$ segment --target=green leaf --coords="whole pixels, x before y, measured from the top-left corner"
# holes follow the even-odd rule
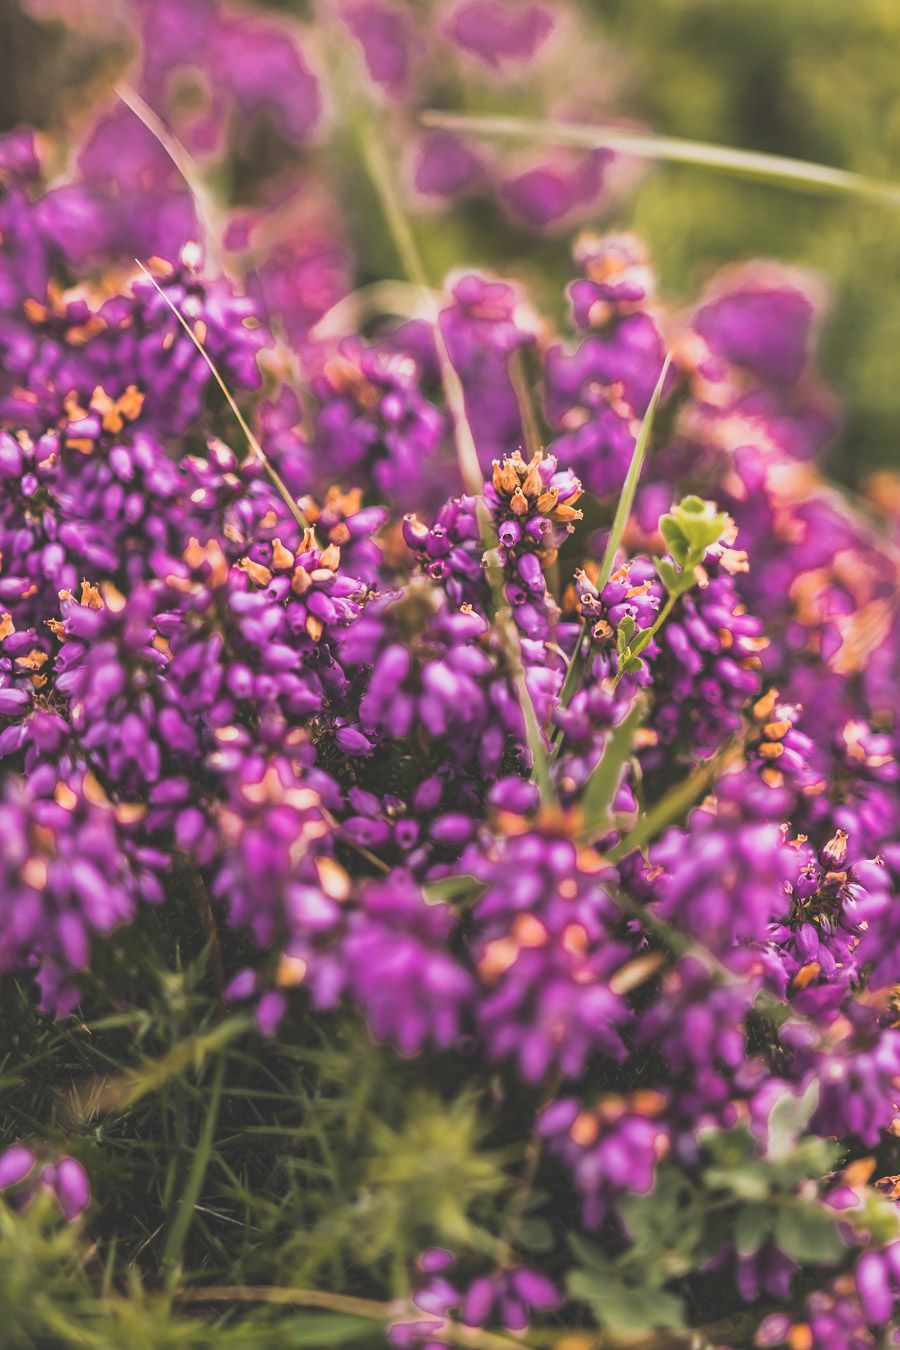
[[[647,1195],[629,1195],[623,1198],[620,1209],[623,1221],[632,1241],[627,1253],[617,1263],[626,1265],[629,1274],[635,1270],[647,1279],[646,1272],[654,1271],[656,1283],[686,1275],[699,1264],[698,1255],[705,1228],[705,1214],[701,1201],[702,1193],[695,1181],[673,1166],[664,1164],[659,1171],[654,1189]]]
[[[682,593],[683,573],[679,572],[672,563],[665,559],[653,558],[657,573],[667,592],[672,595],[678,595]]]
[[[740,1255],[748,1256],[757,1252],[771,1234],[775,1218],[775,1214],[772,1206],[764,1203],[752,1203],[742,1206],[737,1214],[734,1227],[734,1241]]]
[[[624,765],[632,751],[635,732],[646,714],[647,706],[644,699],[637,698],[623,721],[613,730],[600,759],[590,775],[584,790],[582,801],[585,834],[590,835],[600,829],[607,819],[621,776]]]
[[[659,530],[666,542],[673,557],[683,565],[686,560],[688,552],[688,541],[678,522],[670,515],[664,515],[659,522]]]
[[[674,558],[685,567],[701,562],[708,548],[718,542],[730,522],[728,514],[717,510],[715,503],[706,501],[690,494],[676,504],[659,520],[659,529],[668,544]]]
[[[733,757],[735,749],[733,744],[727,746],[718,754],[700,764],[689,776],[669,790],[636,824],[633,829],[616,844],[609,854],[612,861],[617,861],[656,838],[666,827],[682,817],[703,794],[711,783],[719,776],[729,759]]]
[[[706,1183],[713,1189],[727,1191],[741,1199],[749,1201],[763,1201],[771,1195],[772,1181],[770,1170],[762,1160],[751,1160],[738,1165],[709,1168],[705,1174]]]
[[[351,1345],[368,1340],[370,1344],[373,1333],[373,1322],[344,1314],[310,1312],[280,1325],[279,1331],[282,1338],[278,1343],[302,1350],[316,1350],[320,1347]]]
[[[797,1200],[784,1203],[778,1210],[774,1235],[777,1243],[786,1254],[801,1263],[833,1264],[846,1254],[846,1248],[837,1227],[837,1217],[834,1211],[819,1203]]]
[[[570,1233],[568,1239],[570,1248],[575,1256],[586,1269],[607,1273],[611,1267],[608,1259],[599,1247],[575,1233]]]
[[[570,1272],[567,1283],[572,1297],[590,1307],[601,1326],[618,1335],[662,1329],[681,1330],[685,1325],[681,1300],[672,1294],[655,1286],[629,1286],[616,1279],[610,1266],[607,1272],[583,1269]]]
[[[799,1136],[808,1124],[816,1109],[819,1098],[819,1084],[814,1078],[799,1097],[787,1089],[776,1098],[768,1117],[768,1130],[767,1157],[774,1161],[784,1160],[789,1157]]]
[[[627,649],[634,634],[636,625],[633,617],[626,614],[621,620],[618,626],[616,634],[617,648],[620,653]]]
[[[427,904],[450,903],[477,899],[485,889],[484,883],[471,874],[462,873],[435,881],[423,884],[422,889],[423,896]]]
[[[551,1251],[555,1245],[553,1232],[549,1223],[544,1219],[538,1216],[532,1216],[523,1221],[520,1228],[518,1238],[518,1244],[524,1251],[535,1254],[541,1254]]]

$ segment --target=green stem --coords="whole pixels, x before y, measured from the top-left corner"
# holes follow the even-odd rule
[[[543,451],[542,440],[533,402],[529,391],[523,351],[519,349],[512,353],[509,362],[509,372],[521,420],[525,448],[529,459]]]
[[[226,1060],[224,1053],[220,1053],[214,1067],[209,1101],[202,1131],[194,1155],[188,1178],[165,1243],[161,1265],[167,1283],[170,1287],[178,1277],[181,1258],[196,1206],[199,1199],[211,1154],[223,1088]]]
[[[203,231],[206,251],[209,258],[213,259],[224,275],[236,280],[221,245],[222,225],[213,198],[194,159],[180,140],[133,87],[124,81],[116,85],[115,94],[143,124],[167,154],[190,190]]]
[[[425,1324],[433,1323],[433,1329],[429,1329],[429,1338],[443,1344],[466,1347],[470,1350],[521,1350],[529,1342],[477,1328],[445,1321],[419,1309],[398,1303],[387,1303],[314,1289],[299,1289],[268,1286],[212,1286],[180,1289],[175,1296],[181,1302],[212,1303],[230,1303],[251,1302],[325,1309],[384,1324],[412,1318]]]
[[[425,311],[432,329],[445,398],[453,420],[458,464],[465,489],[471,496],[480,496],[484,484],[476,446],[466,412],[464,390],[449,355],[440,326],[439,301],[429,286],[423,260],[408,219],[402,208],[388,161],[372,119],[368,117],[359,132],[364,161],[377,195],[402,266],[409,280],[421,290]]]

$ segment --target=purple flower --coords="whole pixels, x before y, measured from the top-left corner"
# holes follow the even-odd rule
[[[403,1055],[416,1054],[428,1041],[445,1048],[457,1042],[464,1012],[474,995],[473,977],[445,951],[453,928],[453,914],[444,903],[429,904],[406,873],[394,873],[383,881],[370,884],[363,892],[358,911],[350,917],[340,953],[350,994],[362,1008],[376,1039],[391,1041]]]
[[[363,0],[363,3],[352,3],[343,7],[341,17],[361,46],[369,75],[394,100],[401,100],[408,94],[413,56],[413,34],[408,11],[385,0]]]
[[[555,28],[554,19],[550,8],[536,3],[511,4],[503,0],[462,0],[454,6],[444,26],[444,31],[451,40],[465,52],[498,72],[507,65],[531,61]]]
[[[669,1150],[669,1132],[661,1116],[666,1104],[665,1096],[650,1090],[635,1093],[629,1098],[605,1098],[594,1108],[585,1108],[574,1098],[561,1098],[545,1109],[538,1121],[538,1131],[548,1142],[549,1148],[564,1161],[583,1200],[583,1217],[586,1228],[598,1228],[620,1195],[627,1192],[645,1194],[653,1189],[657,1163]]]

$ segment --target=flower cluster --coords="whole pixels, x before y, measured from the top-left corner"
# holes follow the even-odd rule
[[[131,936],[153,945],[189,912],[194,949],[216,950],[216,1005],[250,1005],[261,1036],[302,1056],[323,1027],[363,1028],[399,1075],[415,1056],[442,1088],[462,1084],[494,1108],[505,1167],[521,1168],[505,1211],[415,1215],[450,1230],[455,1251],[426,1250],[409,1300],[390,1305],[392,1345],[443,1346],[450,1323],[520,1332],[564,1303],[556,1281],[615,1334],[679,1323],[714,1270],[725,1310],[759,1302],[758,1345],[872,1345],[900,1304],[896,1208],[884,1193],[900,1130],[898,739],[894,702],[900,651],[896,546],[820,478],[816,463],[835,419],[814,372],[815,293],[795,274],[751,267],[726,276],[677,321],[657,300],[644,248],[628,235],[579,240],[564,331],[536,316],[519,286],[470,271],[452,275],[439,298],[351,284],[349,259],[314,189],[296,241],[278,232],[295,214],[280,179],[258,186],[248,168],[270,136],[302,149],[324,117],[320,81],[286,26],[205,3],[146,0],[138,84],[185,151],[246,181],[248,198],[225,232],[229,280],[218,274],[200,199],[187,203],[149,129],[120,109],[94,128],[66,183],[50,185],[30,134],[0,141],[0,973],[57,1018],[104,997],[123,1018],[140,1002],[119,959]],[[494,188],[509,210],[538,227],[569,218],[602,194],[606,157],[594,151],[499,166],[448,133],[417,138],[410,179],[422,198]],[[555,9],[468,0],[441,6],[436,27],[452,61],[495,79],[554,58]],[[339,20],[381,98],[401,120],[427,80],[411,8],[370,0],[340,6]],[[90,1190],[78,1163],[19,1143],[0,1155],[0,1187],[22,1202],[49,1188],[68,1219],[86,1209]],[[208,81],[203,109],[174,98],[188,31]],[[835,1140],[850,1167],[872,1158],[870,1172],[840,1208]],[[154,256],[148,272],[132,272],[125,244]],[[243,445],[232,418],[239,403],[253,429]]]

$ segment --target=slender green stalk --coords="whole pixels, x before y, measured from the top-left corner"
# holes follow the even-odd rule
[[[542,731],[528,687],[521,652],[518,632],[506,595],[503,568],[498,556],[497,539],[487,506],[481,498],[477,510],[483,544],[487,541],[485,556],[486,573],[494,600],[495,624],[523,717],[527,742],[532,759],[532,780],[536,783],[543,802],[548,804],[555,799],[555,793]]]
[[[428,284],[424,266],[416,241],[395,189],[390,167],[372,122],[367,121],[360,132],[364,159],[379,199],[400,260],[411,282],[421,288],[432,329],[446,403],[452,417],[459,470],[467,492],[477,499],[477,518],[495,610],[495,629],[500,639],[524,721],[527,742],[532,758],[532,775],[545,802],[553,800],[553,786],[541,729],[527,685],[517,631],[506,596],[502,569],[496,559],[497,538],[492,519],[483,498],[483,477],[476,445],[466,410],[463,386],[451,359],[440,327],[438,301]]]
[[[269,1286],[212,1286],[181,1289],[175,1296],[181,1302],[214,1303],[232,1303],[251,1302],[325,1309],[384,1324],[409,1318],[425,1324],[434,1323],[428,1338],[443,1344],[468,1347],[472,1350],[521,1350],[528,1342],[481,1329],[450,1322],[401,1303],[387,1303],[314,1289],[300,1289]]]
[[[624,531],[633,506],[639,479],[646,456],[660,398],[672,357],[667,353],[649,404],[641,423],[628,471],[618,501],[596,583],[598,593],[606,586],[611,575]],[[562,708],[567,708],[583,677],[589,645],[590,623],[584,620],[580,629],[562,687],[559,701]],[[556,739],[551,755],[551,766],[559,753],[563,739],[560,733]]]
[[[210,1159],[224,1081],[226,1058],[224,1053],[220,1053],[214,1067],[208,1105],[201,1134],[194,1155],[188,1178],[165,1242],[161,1265],[162,1271],[169,1284],[177,1278],[182,1253],[201,1191]]]
[[[599,761],[587,781],[581,800],[584,821],[583,830],[586,839],[595,836],[607,821],[619,782],[622,768],[632,751],[635,732],[646,714],[646,705],[644,699],[638,696],[627,716],[612,732]]]
[[[513,352],[509,361],[509,372],[520,415],[526,452],[529,458],[542,451],[543,447],[536,414],[528,386],[524,359],[521,349]]]
[[[462,384],[450,358],[439,323],[439,301],[429,286],[423,260],[408,219],[401,206],[390,167],[372,121],[367,119],[360,132],[361,147],[365,163],[383,211],[402,266],[409,280],[420,289],[432,329],[445,398],[453,419],[458,464],[465,489],[471,496],[481,496],[483,478],[475,442],[465,408],[465,398]]]
[[[707,168],[801,191],[872,200],[893,207],[900,207],[900,186],[825,165],[778,155],[617,128],[553,120],[426,110],[420,118],[423,125],[479,136],[500,136],[594,149],[605,148],[636,157]]]
[[[640,426],[628,471],[617,505],[596,583],[598,592],[605,587],[611,576],[624,531],[633,507],[638,483],[646,456],[659,402],[671,362],[671,354],[667,354],[664,361],[650,401]]]

